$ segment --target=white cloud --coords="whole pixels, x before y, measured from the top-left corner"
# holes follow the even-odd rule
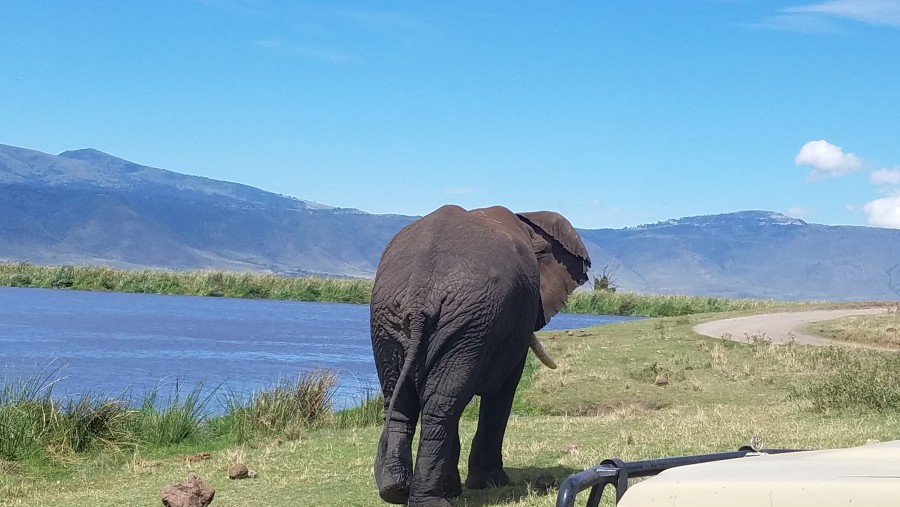
[[[893,196],[879,199],[869,202],[862,208],[867,216],[867,224],[879,227],[900,228],[900,196]]]
[[[841,147],[832,144],[824,140],[813,140],[803,145],[795,158],[795,165],[809,165],[811,169],[807,177],[808,181],[830,176],[835,177],[862,169],[864,160],[851,153],[845,153]]]
[[[768,29],[809,34],[826,34],[835,33],[838,31],[833,22],[820,16],[800,14],[782,14],[775,16],[771,16],[758,23],[753,23],[745,25],[751,28]]]
[[[900,185],[900,167],[889,169],[883,168],[872,172],[870,176],[870,181],[875,184],[882,185]]]
[[[813,14],[843,18],[875,25],[900,26],[900,0],[832,0],[814,4],[790,7],[782,10],[782,12],[792,14]]]

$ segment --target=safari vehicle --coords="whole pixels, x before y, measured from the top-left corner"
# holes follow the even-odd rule
[[[900,440],[882,443],[874,443],[852,448],[809,451],[790,449],[755,449],[749,446],[731,452],[630,462],[613,459],[604,461],[597,466],[571,476],[560,485],[556,507],[574,507],[578,492],[589,490],[586,506],[597,507],[605,486],[610,485],[615,489],[618,507],[690,506],[695,507],[721,506],[732,507],[813,507],[847,506],[860,507],[900,506]],[[628,478],[652,477],[629,487]]]

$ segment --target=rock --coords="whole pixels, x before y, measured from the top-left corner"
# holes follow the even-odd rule
[[[212,502],[215,492],[213,488],[205,483],[198,477],[194,473],[190,473],[187,478],[183,483],[165,487],[161,490],[160,495],[163,504],[167,507],[206,507]]]
[[[245,464],[241,463],[237,463],[230,466],[228,470],[228,475],[229,479],[244,479],[249,477],[249,469]]]
[[[669,384],[669,379],[664,375],[658,375],[653,383],[657,386],[664,386]]]

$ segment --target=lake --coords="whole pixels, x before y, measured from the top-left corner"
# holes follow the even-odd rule
[[[137,400],[150,389],[159,388],[161,393],[169,392],[177,384],[183,393],[203,381],[203,389],[220,394],[233,393],[245,396],[282,378],[295,378],[301,372],[322,368],[338,371],[340,378],[335,398],[337,407],[352,405],[378,389],[369,336],[369,307],[365,305],[96,292],[0,287],[0,381],[53,373],[55,395],[70,395],[88,392],[98,395],[120,396],[127,391]],[[630,317],[558,314],[545,329],[570,329],[626,320]]]

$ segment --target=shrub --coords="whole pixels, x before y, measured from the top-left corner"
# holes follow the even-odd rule
[[[257,434],[266,436],[277,435],[294,438],[300,430],[323,423],[332,414],[332,400],[337,378],[337,373],[320,370],[300,374],[295,380],[281,379],[270,389],[259,391],[246,402],[233,396],[229,403],[229,412],[232,419],[231,430],[239,435]]]
[[[849,410],[894,411],[900,410],[900,354],[852,354],[842,351],[825,371],[822,375],[815,377],[805,384],[794,389],[794,395],[808,399],[815,409],[823,412]]]

